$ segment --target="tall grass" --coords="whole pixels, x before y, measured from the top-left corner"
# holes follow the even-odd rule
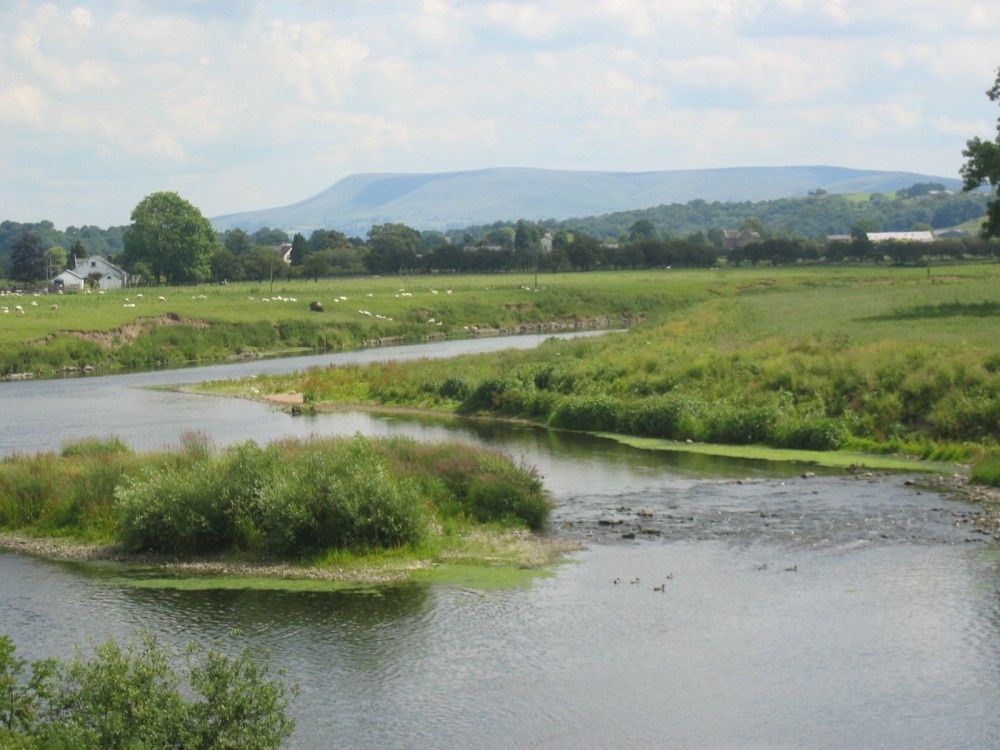
[[[647,319],[626,333],[547,344],[532,351],[462,357],[447,361],[311,371],[307,378],[280,376],[256,382],[260,390],[294,391],[305,385],[313,402],[358,402],[442,409],[462,413],[521,418],[564,429],[617,432],[639,436],[726,443],[763,443],[778,447],[831,450],[864,445],[873,450],[917,449],[920,455],[948,455],[963,460],[989,449],[1000,439],[1000,344],[996,337],[997,305],[982,302],[994,295],[1000,269],[992,265],[944,267],[929,282],[925,272],[902,269],[784,269],[646,274],[660,285],[661,301],[647,309]],[[636,279],[621,278],[618,291],[640,296],[651,292]],[[675,293],[681,304],[667,302]]]
[[[546,524],[550,507],[539,477],[500,454],[463,445],[423,444],[405,440],[330,439],[284,442],[263,447],[249,441],[219,451],[203,434],[191,433],[172,451],[137,455],[117,440],[89,440],[67,446],[62,453],[10,457],[0,464],[0,528],[117,541],[127,551],[175,555],[242,554],[287,559],[315,555],[335,548],[360,553],[421,545],[432,529],[479,522],[540,529]]]

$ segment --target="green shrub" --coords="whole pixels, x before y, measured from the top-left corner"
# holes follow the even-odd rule
[[[720,403],[708,415],[705,426],[707,433],[705,438],[708,442],[739,445],[748,444],[766,444],[772,440],[773,432],[779,416],[777,408],[769,406],[760,406],[742,407],[727,403]]]
[[[462,401],[469,395],[469,388],[465,381],[459,377],[452,376],[445,379],[438,389],[438,394],[444,398]]]
[[[214,461],[206,459],[181,466],[165,467],[157,471],[148,470],[143,477],[125,479],[115,494],[118,514],[118,538],[127,551],[149,551],[184,555],[208,553],[228,549],[237,537],[235,519],[227,499],[222,478]]]
[[[537,474],[527,471],[512,472],[502,466],[498,466],[495,472],[482,472],[483,467],[469,480],[464,489],[464,503],[473,518],[480,522],[519,522],[534,530],[541,530],[547,523],[551,507]]]
[[[1000,487],[1000,455],[989,455],[980,459],[973,464],[970,477],[972,481],[977,483],[996,487]]]
[[[695,424],[700,406],[696,401],[678,394],[668,394],[663,396],[648,398],[634,402],[625,412],[623,431],[629,434],[665,439],[681,440],[693,437],[696,432]]]
[[[804,450],[827,451],[838,450],[846,443],[851,435],[844,420],[828,418],[814,418],[801,420],[785,420],[776,426],[772,441],[775,446],[784,448]]]
[[[49,660],[32,664],[30,678],[19,679],[28,672],[25,662],[16,658],[14,646],[7,636],[0,637],[0,746],[16,748],[63,748],[77,750],[114,750],[130,748],[175,748],[182,750],[237,747],[258,750],[280,748],[294,731],[294,721],[286,714],[290,701],[298,692],[265,662],[257,663],[246,649],[233,658],[216,646],[208,650],[192,645],[186,652],[186,669],[176,672],[170,667],[170,654],[148,635],[124,648],[111,640],[95,647],[92,657],[78,651],[70,661]]]
[[[557,402],[550,417],[551,426],[566,429],[613,432],[619,429],[619,412],[621,407],[617,399],[603,395],[577,397],[567,396]]]
[[[61,450],[61,457],[66,458],[75,457],[79,458],[86,457],[97,457],[103,459],[109,456],[134,454],[133,449],[117,437],[105,438],[107,439],[93,438],[86,438],[66,443]]]
[[[502,406],[506,395],[516,387],[513,381],[503,378],[493,378],[482,381],[479,385],[472,389],[459,407],[462,413],[474,413],[484,411],[492,411],[499,410]]]
[[[375,549],[419,543],[426,530],[426,510],[414,485],[396,479],[389,470],[388,462],[374,451],[368,441],[358,438],[335,451],[315,446],[288,465],[278,480],[263,493],[258,504],[259,523],[265,542],[271,551],[283,555],[307,553],[328,548]]]

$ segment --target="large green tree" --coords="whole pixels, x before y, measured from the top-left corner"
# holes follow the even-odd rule
[[[215,232],[210,223],[197,208],[174,192],[158,192],[145,197],[131,213],[131,225],[126,229],[122,265],[133,270],[139,263],[147,267],[154,281],[165,280],[167,284],[182,283],[204,280],[209,277],[211,259],[218,242]]]
[[[39,235],[33,232],[26,232],[13,244],[11,259],[11,278],[17,281],[32,282],[45,278],[47,265],[43,243]]]
[[[997,133],[993,141],[983,141],[977,136],[967,142],[967,146],[963,153],[967,160],[961,169],[961,174],[964,180],[964,187],[966,191],[974,190],[984,184],[992,185],[997,197],[988,204],[986,220],[982,228],[982,236],[986,238],[1000,236],[1000,118],[997,120]],[[998,69],[996,78],[992,87],[985,93],[992,102],[1000,101],[1000,69]]]
[[[366,266],[371,273],[385,273],[394,274],[413,269],[417,261],[417,251],[420,245],[420,232],[406,225],[399,223],[388,223],[374,226],[368,231],[368,254],[365,260]]]

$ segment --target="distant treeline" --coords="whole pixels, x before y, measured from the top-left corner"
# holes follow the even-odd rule
[[[724,231],[750,227],[760,235],[760,245],[730,257],[735,262],[871,259],[871,248],[860,242],[827,246],[830,235],[852,235],[860,240],[866,232],[949,228],[985,216],[989,194],[917,189],[926,186],[916,185],[910,190],[859,197],[814,193],[804,197],[755,202],[708,203],[704,200],[567,220],[508,221],[445,231],[412,231],[403,257],[385,262],[382,230],[410,229],[401,225],[374,226],[366,238],[349,238],[339,231],[319,229],[299,241],[291,260],[299,275],[310,277],[333,274],[414,271],[495,272],[536,267],[545,270],[712,265],[719,254],[725,252]],[[39,236],[42,247],[61,246],[69,256],[101,255],[114,257],[122,251],[125,227],[99,228],[91,225],[57,230],[50,221],[22,224],[6,220],[0,224],[0,275],[10,277],[12,245],[28,232]],[[274,267],[268,256],[257,251],[297,239],[279,229],[264,228],[251,233],[233,229],[219,235],[221,247],[229,250],[213,261],[213,279],[264,278],[287,271]],[[990,255],[991,249],[970,239],[961,245],[935,247],[935,255]],[[887,248],[889,258],[905,262],[917,249]],[[551,237],[553,253],[541,253],[544,235]]]
[[[933,229],[952,227],[985,216],[989,194],[983,192],[967,193],[952,193],[941,191],[913,197],[875,193],[862,200],[842,195],[816,194],[804,197],[754,202],[708,202],[700,200],[636,210],[562,220],[549,219],[539,223],[550,231],[567,230],[582,231],[603,240],[617,240],[627,236],[630,229],[637,221],[650,221],[661,237],[686,237],[715,230],[737,229],[749,219],[759,219],[769,235],[824,241],[828,235],[849,234],[860,224],[870,231],[909,231],[923,225]],[[513,222],[498,222],[494,224],[447,232],[453,237],[469,234],[476,238],[503,226],[513,226]]]

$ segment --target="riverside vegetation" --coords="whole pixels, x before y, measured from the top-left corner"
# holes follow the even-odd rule
[[[535,350],[460,357],[453,360],[338,367],[253,379],[255,393],[297,395],[309,409],[346,405],[426,409],[460,414],[522,419],[557,428],[603,432],[654,439],[809,450],[901,454],[941,462],[976,462],[975,478],[996,483],[997,440],[1000,435],[1000,346],[996,337],[1000,268],[992,263],[924,268],[776,268],[589,275],[559,281],[584,285],[597,295],[622,294],[618,307],[644,319],[626,332],[589,339],[549,342]],[[249,396],[250,381],[204,384],[206,392]],[[552,291],[547,287],[529,297],[536,304],[561,293],[561,286]]]
[[[257,564],[276,560],[291,564],[282,573],[292,577],[322,570],[331,578],[399,578],[410,568],[444,560],[480,562],[502,558],[504,536],[517,537],[517,530],[541,530],[549,517],[549,502],[538,475],[498,453],[462,445],[424,444],[405,439],[319,439],[275,443],[264,447],[248,441],[217,451],[203,434],[188,434],[175,450],[139,454],[117,439],[87,440],[68,445],[59,453],[11,456],[0,463],[0,528],[41,537],[70,539],[110,546],[99,554],[121,556],[126,560],[164,562],[199,559]],[[511,543],[506,554],[523,563],[521,548]]]

